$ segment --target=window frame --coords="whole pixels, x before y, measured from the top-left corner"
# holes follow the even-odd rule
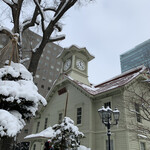
[[[36,128],[36,132],[37,134],[40,126],[40,121],[38,121],[37,124]]]
[[[137,103],[134,104],[135,109],[136,113],[135,111],[136,115],[136,120],[138,123],[142,123],[142,120],[140,112],[140,105]]]
[[[58,123],[59,125],[62,121],[63,117],[63,112],[59,112],[58,115]],[[60,117],[61,114],[61,119]]]
[[[81,125],[82,123],[83,110],[82,106],[80,106],[76,108],[76,123],[77,125]],[[78,110],[81,109],[80,111],[80,115],[78,111]],[[81,120],[78,120],[79,119]]]
[[[114,150],[114,140],[112,139],[110,139],[110,150]],[[108,145],[108,140],[107,138],[105,142],[106,144],[106,150],[109,150]]]
[[[112,108],[112,102],[110,101],[106,102],[104,102],[104,106],[106,109],[109,105],[109,108]]]
[[[48,121],[48,117],[46,117],[45,120],[44,125],[44,129],[48,128],[47,127]]]
[[[142,141],[140,141],[140,150],[146,150],[146,143]],[[144,149],[142,149],[142,143],[144,145]]]

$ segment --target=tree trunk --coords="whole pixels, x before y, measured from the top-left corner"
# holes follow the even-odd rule
[[[14,140],[14,138],[12,137],[2,137],[0,140],[0,150],[13,150]]]

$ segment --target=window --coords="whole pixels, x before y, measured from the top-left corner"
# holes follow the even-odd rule
[[[49,58],[50,57],[46,56],[46,59],[49,60]]]
[[[81,124],[82,114],[82,108],[80,107],[78,108],[77,109],[77,124]]]
[[[146,150],[146,147],[144,142],[140,142],[140,150]]]
[[[63,113],[59,113],[58,121],[59,125],[62,121]]]
[[[104,107],[107,108],[107,107],[111,108],[111,102],[106,102],[105,104],[104,102]]]
[[[54,69],[54,66],[51,65],[51,69]]]
[[[60,65],[60,61],[58,61],[57,64]]]
[[[47,90],[50,90],[50,88],[49,86]]]
[[[39,42],[41,40],[37,38],[37,42]]]
[[[50,80],[49,78],[49,82],[52,82],[51,78]]]
[[[40,76],[41,75],[36,75],[36,78],[39,78]]]
[[[24,133],[28,134],[26,133],[28,133],[28,129],[24,129]]]
[[[110,140],[110,150],[113,150],[113,140]],[[108,144],[108,140],[106,140],[106,150],[109,150]]]
[[[40,122],[37,122],[36,134],[37,133],[38,133],[39,128],[40,124]]]
[[[34,144],[33,149],[34,150],[36,150],[36,144]]]
[[[59,68],[55,69],[59,72]]]
[[[3,48],[4,46],[0,44],[0,48]]]
[[[45,118],[44,130],[45,129],[47,128],[48,118]]]
[[[46,77],[42,77],[42,80],[46,80]]]
[[[65,87],[59,90],[58,91],[58,95],[59,95],[63,94],[67,92],[67,89]]]
[[[48,51],[46,52],[50,54],[51,53],[49,49]]]
[[[44,85],[40,85],[42,86],[40,87],[44,89]]]
[[[137,122],[141,122],[140,109],[139,104],[135,103],[135,108],[136,114]]]

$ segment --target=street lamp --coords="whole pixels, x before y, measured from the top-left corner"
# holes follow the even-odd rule
[[[120,113],[118,109],[116,107],[113,111],[111,108],[108,107],[106,108],[105,109],[103,105],[102,108],[99,109],[98,112],[100,116],[100,117],[102,120],[102,122],[107,128],[108,144],[108,150],[112,150],[110,148],[110,138],[111,134],[110,127],[114,125],[117,125],[119,120],[119,117]],[[111,122],[112,118],[112,113],[113,115],[113,116],[115,123],[113,123]]]

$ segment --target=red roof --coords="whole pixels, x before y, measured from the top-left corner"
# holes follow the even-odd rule
[[[136,68],[122,74],[111,79],[107,81],[102,83],[95,86],[91,85],[91,86],[86,85],[78,81],[76,81],[68,77],[71,80],[89,93],[93,95],[95,95],[111,90],[125,85],[135,78],[142,72],[146,69],[144,66],[139,66],[141,67]]]

